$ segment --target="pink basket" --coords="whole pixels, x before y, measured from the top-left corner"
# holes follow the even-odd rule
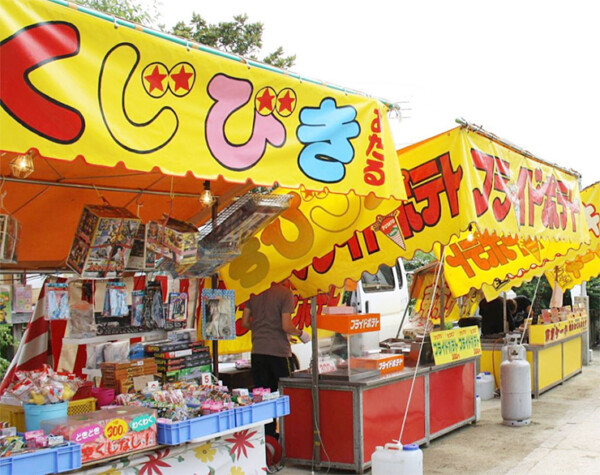
[[[115,395],[114,389],[106,388],[92,388],[92,394],[97,400],[97,406],[101,407],[109,405],[114,401]]]

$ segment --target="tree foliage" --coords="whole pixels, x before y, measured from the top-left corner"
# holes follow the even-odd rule
[[[257,60],[282,69],[288,69],[292,67],[296,59],[295,55],[286,56],[282,47],[279,47],[261,59],[257,58],[263,46],[264,25],[260,22],[249,22],[247,14],[235,15],[232,21],[210,24],[197,13],[193,13],[190,21],[183,20],[178,22],[172,29],[170,33],[192,41],[250,59]],[[148,6],[139,0],[77,0],[78,3],[87,7],[137,23],[152,26],[158,22],[160,16],[156,0]],[[165,29],[161,24],[160,29]]]
[[[233,21],[210,24],[195,12],[189,22],[181,21],[174,26],[170,33],[190,40],[250,59],[257,60],[263,45],[262,38],[265,26],[260,22],[248,22],[248,15],[234,15]],[[278,48],[262,58],[262,62],[284,69],[290,68],[295,63],[296,55],[284,56],[283,47]]]
[[[435,260],[435,256],[431,253],[426,253],[421,251],[417,251],[412,259],[408,260],[402,260],[406,271],[409,272],[413,271]]]
[[[76,0],[79,4],[105,13],[119,17],[132,22],[151,26],[155,24],[159,16],[157,4],[155,0],[150,6],[137,0]]]

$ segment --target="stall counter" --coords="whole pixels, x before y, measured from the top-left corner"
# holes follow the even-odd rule
[[[85,465],[74,473],[85,475],[96,475],[112,473],[137,475],[141,473],[168,475],[178,475],[196,473],[265,473],[267,468],[264,433],[264,422],[263,422],[212,435],[183,444],[174,446],[159,446],[123,457],[116,457],[112,460],[98,462]]]
[[[582,372],[584,346],[583,341],[588,338],[588,333],[585,331],[559,340],[541,345],[524,344],[527,359],[531,366],[531,379],[532,397],[537,398],[543,393],[562,383],[568,379]],[[500,375],[500,365],[502,361],[502,355],[501,351],[503,344],[502,340],[495,343],[482,340],[482,355],[480,363],[480,370],[491,373],[495,377],[496,387],[500,387],[501,382]]]
[[[395,374],[351,382],[326,379],[326,375],[322,375],[319,384],[320,429],[321,433],[321,467],[351,470],[361,472],[370,467],[372,454],[377,446],[386,444],[398,439],[402,426],[415,368],[407,368]],[[416,376],[402,443],[428,444],[430,440],[475,421],[475,381],[477,356],[457,362],[438,366],[419,367]],[[281,436],[285,461],[294,464],[313,465],[313,426],[311,416],[313,408],[310,378],[291,377],[280,379],[280,391],[290,397],[290,414],[282,421]]]

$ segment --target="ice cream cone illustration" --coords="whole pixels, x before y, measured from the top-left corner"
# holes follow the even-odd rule
[[[374,231],[380,231],[405,251],[406,248],[403,236],[397,220],[395,213],[389,215],[377,218],[377,221],[373,227]]]

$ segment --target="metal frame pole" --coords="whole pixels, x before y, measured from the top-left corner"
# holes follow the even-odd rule
[[[312,342],[312,354],[311,365],[312,389],[313,415],[313,461],[318,469],[320,468],[321,460],[320,420],[319,391],[319,372],[318,359],[319,351],[318,347],[317,314],[316,296],[311,298],[311,320]]]

